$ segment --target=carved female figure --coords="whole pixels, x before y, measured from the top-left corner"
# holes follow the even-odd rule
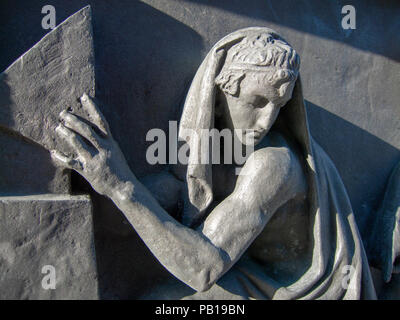
[[[112,135],[106,121],[89,96],[83,96],[81,102],[91,115],[92,127],[67,111],[61,114],[62,123],[56,130],[77,153],[73,158],[52,150],[52,156],[59,164],[75,170],[85,178],[97,192],[111,198],[123,213],[154,255],[176,278],[197,291],[191,298],[246,299],[371,299],[376,297],[365,253],[344,186],[332,162],[310,135],[299,75],[299,57],[293,48],[275,32],[266,28],[247,28],[233,33],[220,40],[210,51],[197,72],[187,96],[180,124],[180,138],[188,144],[190,151],[184,190],[182,196],[185,204],[182,219],[178,221],[169,215],[156,198],[133,174]],[[244,145],[252,144],[256,148],[241,168],[240,175],[235,174],[237,164],[227,165],[202,164],[194,161],[201,151],[199,139],[191,139],[184,134],[185,128],[196,131],[211,128],[241,130],[237,137]]]

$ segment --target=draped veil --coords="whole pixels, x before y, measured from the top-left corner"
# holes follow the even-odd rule
[[[262,276],[251,274],[250,268],[246,271],[242,268],[232,268],[249,298],[284,299],[375,299],[376,295],[371,277],[367,259],[348,196],[339,174],[329,157],[310,135],[305,104],[303,97],[300,77],[298,77],[293,92],[292,98],[281,110],[276,125],[286,129],[300,148],[304,161],[309,189],[308,194],[309,228],[312,251],[308,269],[295,282],[285,286],[278,283],[261,267]],[[211,164],[199,164],[193,160],[201,153],[200,141],[185,134],[185,128],[196,131],[213,128],[214,124],[214,110],[216,86],[215,79],[221,69],[228,49],[248,36],[258,33],[270,33],[274,38],[281,39],[279,35],[271,29],[254,27],[239,30],[228,35],[218,42],[210,51],[199,68],[190,87],[185,103],[179,127],[179,138],[187,143],[190,149],[190,153],[186,179],[188,190],[188,214],[200,219],[204,219],[205,214],[213,199]],[[250,288],[246,287],[244,278],[251,280],[257,288],[257,294],[252,294]],[[219,297],[212,293],[216,289],[212,288],[207,292],[199,294],[199,298]],[[351,276],[347,285],[343,278],[348,272]],[[272,287],[276,290],[262,289]],[[225,294],[224,298],[230,298]]]

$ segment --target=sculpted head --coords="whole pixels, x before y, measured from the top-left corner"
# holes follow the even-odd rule
[[[266,33],[261,33],[254,36],[245,38],[229,50],[223,68],[216,79],[216,83],[220,89],[217,98],[219,102],[216,109],[216,114],[225,127],[233,130],[240,129],[236,131],[237,137],[244,145],[255,145],[261,141],[268,132],[277,118],[279,111],[291,98],[293,90],[298,74],[300,62],[299,56],[292,47],[281,39],[276,39],[273,35]]]

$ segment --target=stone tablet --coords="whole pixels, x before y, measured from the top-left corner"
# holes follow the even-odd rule
[[[16,61],[0,75],[0,99],[2,103],[0,107],[0,125],[10,129],[32,140],[48,149],[54,148],[57,138],[54,134],[54,130],[58,123],[59,113],[65,109],[70,108],[79,114],[85,116],[82,111],[78,99],[84,93],[94,96],[95,85],[94,56],[91,20],[91,10],[89,6],[82,9],[62,23]]]
[[[0,197],[0,299],[98,299],[97,271],[94,248],[92,210],[91,202],[89,196],[78,196],[46,194],[42,195]],[[51,278],[51,270],[53,270],[53,284]]]

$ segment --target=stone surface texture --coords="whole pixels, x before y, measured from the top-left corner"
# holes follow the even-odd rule
[[[93,236],[92,206],[89,197],[85,196],[53,195],[41,195],[0,197],[0,299],[98,299],[97,276]],[[42,268],[48,265],[55,267],[55,289],[46,289],[42,287],[43,278],[50,273],[45,270],[42,274]]]
[[[132,170],[140,177],[160,171],[164,167],[148,165],[145,158],[146,150],[150,143],[145,141],[146,132],[153,128],[168,129],[168,120],[179,120],[184,96],[200,63],[214,43],[231,31],[250,26],[265,26],[276,30],[295,47],[302,59],[301,73],[311,132],[334,162],[347,189],[363,239],[368,239],[371,224],[381,206],[390,173],[400,158],[399,102],[400,62],[400,5],[398,1],[358,0],[352,1],[357,13],[357,30],[344,30],[341,26],[341,9],[348,1],[290,0],[275,1],[263,0],[236,1],[178,0],[109,1],[105,0],[53,0],[59,23],[90,3],[93,11],[93,31],[96,60],[96,94],[104,103],[101,107]],[[93,192],[88,184],[76,175],[72,175],[72,190],[91,194],[93,202],[100,298],[137,298],[150,291],[161,281],[167,279],[174,280],[151,254],[120,212],[111,201]],[[0,190],[2,194],[19,189],[25,192],[65,192],[70,186],[61,181],[62,174],[52,166],[48,153],[40,146],[0,130]],[[5,47],[0,52],[0,71],[6,70],[15,60],[39,41],[49,31],[41,28],[41,8],[49,3],[45,0],[27,1],[6,0],[0,2],[0,42]],[[394,274],[391,284],[382,284],[382,298],[399,297],[399,276]]]
[[[66,108],[77,109],[79,105],[78,99],[85,92],[94,96],[94,55],[90,8],[85,8],[73,15],[45,37],[17,60],[0,75],[0,90],[2,105],[0,113],[0,125],[12,130],[50,150],[55,147],[55,139],[54,130],[59,122],[58,117],[60,112]]]
[[[0,175],[0,299],[98,299],[97,265],[95,257],[93,227],[92,204],[89,196],[71,196],[70,173],[63,169],[58,169],[51,163],[49,151],[57,142],[54,129],[59,123],[58,117],[61,110],[68,108],[83,116],[78,99],[84,91],[94,95],[94,55],[90,7],[86,7],[75,14],[42,39],[30,50],[24,54],[0,75],[0,144],[2,169]],[[56,278],[55,289],[43,288],[42,281],[46,274],[42,272],[42,268],[49,265],[54,267]]]

